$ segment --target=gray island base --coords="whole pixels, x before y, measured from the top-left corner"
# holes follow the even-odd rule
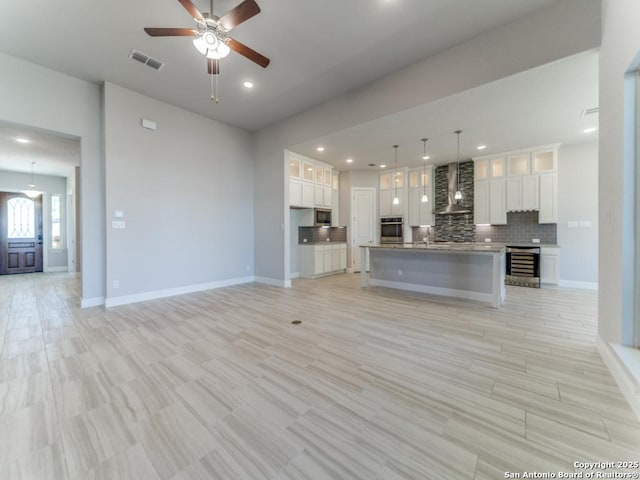
[[[505,294],[504,278],[505,274],[505,249],[503,245],[455,244],[428,245],[418,244],[388,245],[361,245],[362,265],[367,265],[367,256],[369,261],[369,276],[363,267],[361,274],[361,287],[377,286],[459,298],[481,302],[498,309],[503,303]]]

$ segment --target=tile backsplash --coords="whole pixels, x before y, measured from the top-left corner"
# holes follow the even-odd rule
[[[347,242],[347,227],[332,227],[328,228],[308,226],[299,226],[298,244],[308,243],[331,242]]]
[[[540,239],[540,243],[545,244],[557,244],[557,224],[538,224],[538,211],[530,212],[513,212],[507,213],[507,225],[475,226],[475,242],[485,242],[485,238],[490,238],[492,243],[531,243],[533,238]]]
[[[473,212],[474,190],[474,161],[459,162],[459,188],[463,195],[463,199],[458,203],[463,207],[469,209],[471,213],[463,214],[435,214],[435,241],[470,242],[474,241],[475,228]],[[435,212],[441,211],[448,205],[448,165],[440,165],[435,170]]]

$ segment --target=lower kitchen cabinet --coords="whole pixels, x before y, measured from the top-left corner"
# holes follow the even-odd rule
[[[540,282],[543,284],[550,284],[557,285],[559,282],[559,248],[555,247],[541,247],[540,262]]]
[[[347,243],[330,243],[324,244],[299,245],[300,256],[300,277],[313,278],[330,274],[342,273],[346,270],[347,258]]]

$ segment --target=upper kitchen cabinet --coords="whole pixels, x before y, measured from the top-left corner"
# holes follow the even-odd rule
[[[474,180],[487,180],[491,178],[502,178],[505,176],[506,166],[506,159],[503,157],[495,157],[493,158],[488,158],[474,159]]]
[[[409,170],[408,175],[409,182],[408,209],[408,226],[433,225],[433,214],[432,216],[434,198],[433,195],[433,187],[432,182],[433,166],[429,165],[428,167]],[[424,194],[427,198],[427,202],[422,201]]]
[[[475,182],[477,191],[475,223],[495,223],[497,217],[502,224],[503,213],[499,215],[498,209],[501,203],[505,211],[504,215],[506,223],[506,212],[539,211],[539,223],[557,223],[557,155],[559,144],[556,144],[503,153],[497,156],[474,157],[475,167]],[[492,180],[496,186],[488,185],[484,186],[477,183]],[[490,208],[483,196],[489,196],[493,201]],[[495,182],[502,177],[503,183]]]
[[[531,173],[536,174],[556,172],[557,170],[557,158],[558,146],[553,146],[550,148],[541,150],[533,151],[531,155]]]
[[[406,212],[407,197],[405,177],[406,177],[406,169],[396,169],[398,170],[384,172],[379,175],[379,214],[381,217],[394,215],[395,216],[404,216]],[[396,193],[399,203],[395,204],[393,203]]]
[[[332,190],[332,226],[339,226],[339,172],[335,171],[331,171],[332,182],[331,186]]]
[[[325,208],[331,208],[332,204],[332,167],[321,162],[296,154],[292,152],[288,152],[289,178],[289,205],[293,207],[310,208],[318,207]]]

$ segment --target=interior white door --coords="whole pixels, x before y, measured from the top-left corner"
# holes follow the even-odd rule
[[[358,272],[362,270],[360,251],[360,245],[375,242],[376,236],[376,188],[352,188],[352,203],[351,207],[352,229],[351,256],[351,266],[354,272]],[[366,264],[364,268],[368,271],[370,265]]]

